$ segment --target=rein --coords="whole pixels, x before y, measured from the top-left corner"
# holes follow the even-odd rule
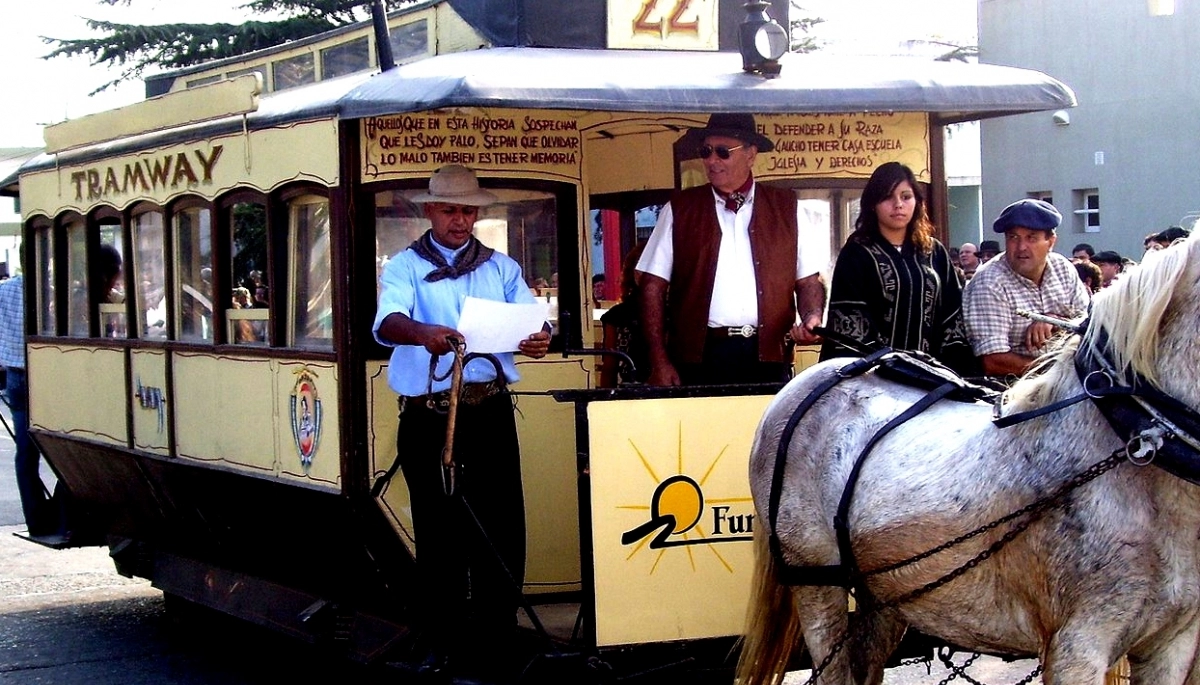
[[[444,494],[451,496],[456,492],[457,464],[454,459],[453,450],[458,406],[462,384],[465,342],[454,338],[447,338],[452,347],[453,357],[451,367],[447,373],[451,376],[448,401],[446,429],[446,436],[441,456],[442,468],[441,474]],[[434,381],[444,380],[446,376],[437,376],[436,371],[437,357],[430,356],[429,390],[431,394]]]
[[[446,495],[455,495],[457,488],[458,466],[453,457],[453,446],[456,428],[457,410],[463,394],[463,368],[476,358],[483,358],[493,365],[501,391],[506,391],[505,376],[501,363],[494,355],[474,352],[464,354],[465,342],[448,338],[453,354],[452,364],[445,374],[437,375],[436,369],[439,356],[431,356],[430,362],[426,397],[431,395],[434,382],[444,380],[449,377],[451,381],[447,394],[445,409],[447,420],[446,438],[441,455],[443,489]],[[401,461],[398,453],[396,458],[383,475],[376,479],[371,488],[371,497],[380,497],[400,467]],[[401,412],[403,412],[405,397],[400,397]],[[438,406],[437,411],[443,410]]]

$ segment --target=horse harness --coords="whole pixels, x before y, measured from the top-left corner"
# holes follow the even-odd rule
[[[918,415],[943,398],[968,403],[986,401],[994,405],[994,425],[1001,429],[1091,399],[1117,435],[1125,442],[1125,447],[1064,484],[1052,495],[937,548],[875,572],[891,571],[929,556],[1026,513],[1042,511],[1074,489],[1127,460],[1139,465],[1154,464],[1176,476],[1200,485],[1200,414],[1155,387],[1135,373],[1119,374],[1108,359],[1092,350],[1103,349],[1108,339],[1102,330],[1094,347],[1078,349],[1074,361],[1084,392],[1038,409],[1001,416],[1003,394],[992,388],[969,382],[925,353],[880,348],[837,369],[832,376],[815,387],[794,410],[780,435],[768,504],[770,529],[769,548],[778,569],[778,581],[786,585],[860,587],[862,575],[857,566],[850,543],[849,510],[862,468],[873,447],[892,430]],[[833,523],[842,563],[834,565],[796,566],[785,561],[776,529],[788,449],[799,422],[823,395],[844,380],[873,371],[883,378],[928,391],[923,397],[877,430],[857,456],[846,483]],[[1005,536],[971,564],[989,556],[1030,524],[1031,520]],[[967,570],[962,568],[946,577],[943,582]]]

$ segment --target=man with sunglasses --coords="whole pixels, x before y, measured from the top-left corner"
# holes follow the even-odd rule
[[[820,341],[812,329],[822,323],[826,289],[819,273],[828,265],[827,230],[798,203],[793,191],[754,183],[752,170],[757,152],[773,150],[773,143],[757,131],[752,114],[715,113],[704,128],[690,130],[685,138],[696,143],[709,183],[677,193],[663,209],[637,268],[642,290],[642,318],[651,367],[648,382],[653,385],[690,385],[787,381],[792,367],[791,343],[810,344]]]

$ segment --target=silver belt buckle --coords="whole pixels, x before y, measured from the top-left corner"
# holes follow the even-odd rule
[[[737,335],[745,338],[749,338],[754,336],[756,332],[756,327],[748,324],[740,327],[730,327],[729,332],[730,335]]]

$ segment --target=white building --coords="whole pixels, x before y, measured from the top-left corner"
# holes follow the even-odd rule
[[[1049,199],[1065,214],[1059,233],[1057,251],[1068,253],[1076,243],[1089,242],[1097,251],[1108,249],[1136,259],[1142,252],[1143,236],[1176,225],[1193,223],[1200,210],[1200,141],[1195,128],[1200,108],[1200,83],[1192,61],[1200,25],[1200,3],[1163,0],[980,0],[980,61],[1040,70],[1064,82],[1076,92],[1078,108],[988,120],[982,126],[983,210],[986,224],[1008,203],[1027,196]]]

